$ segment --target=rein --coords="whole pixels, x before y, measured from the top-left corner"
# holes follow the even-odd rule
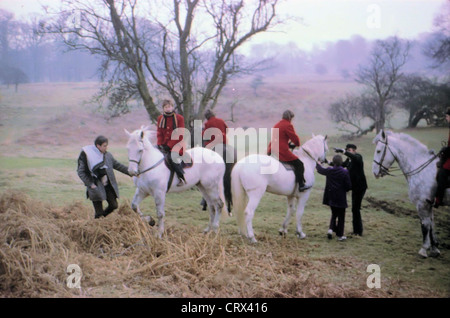
[[[139,177],[138,176],[153,169],[163,162],[164,161],[164,157],[161,159],[153,165],[150,167],[142,171],[138,171],[137,175],[135,176]],[[138,164],[139,166],[140,162],[139,160],[139,162],[135,160],[129,159],[130,162],[134,162]]]
[[[159,165],[164,161],[164,155],[160,160],[150,167],[142,171],[137,170],[139,171],[138,172],[136,176],[137,178],[140,175],[145,173],[153,169]],[[139,169],[139,166],[142,159],[142,154],[141,157],[138,162],[138,160],[130,159],[129,157],[129,162],[133,162],[137,164]]]
[[[382,143],[385,145],[382,156],[380,160],[380,161],[373,160],[374,164],[375,162],[385,174],[395,177],[400,175],[394,175],[389,172],[389,168],[386,168],[383,164],[383,162],[387,151],[388,149],[393,156],[394,158],[398,163],[398,159],[396,155],[394,154],[389,146],[387,135],[386,137],[386,142],[379,141],[377,141]],[[408,172],[402,172],[405,177],[410,177],[415,175],[421,172],[422,171],[438,157],[438,154],[435,154],[435,155],[417,167]],[[394,171],[402,170],[400,168],[395,168]]]

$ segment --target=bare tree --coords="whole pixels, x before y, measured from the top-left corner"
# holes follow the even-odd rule
[[[435,17],[434,22],[435,31],[432,35],[432,39],[427,44],[425,48],[425,55],[432,59],[434,63],[433,67],[440,67],[444,66],[448,68],[450,65],[450,22],[449,18],[450,12],[450,1],[446,1],[442,6],[439,14]]]
[[[201,118],[205,109],[215,107],[222,90],[232,76],[252,70],[252,66],[245,66],[237,52],[238,48],[256,34],[263,32],[276,25],[275,12],[278,0],[235,1],[231,0],[214,1],[186,0],[173,0],[170,6],[167,1],[157,2],[158,8],[154,10],[150,7],[153,3],[138,2],[137,0],[126,0],[122,1],[106,0],[85,1],[81,0],[65,0],[56,20],[45,27],[46,32],[59,35],[69,48],[75,50],[84,50],[103,57],[102,78],[106,84],[99,96],[110,96],[109,101],[118,113],[127,110],[128,101],[133,98],[140,97],[149,115],[151,121],[155,122],[160,112],[156,101],[161,91],[171,96],[175,102],[177,110],[185,117],[185,121],[192,129],[193,119]],[[150,15],[151,13],[164,11],[168,14],[166,19]]]
[[[346,137],[348,138],[359,137],[366,134],[374,129],[374,108],[375,103],[373,98],[369,95],[362,94],[361,96],[348,95],[331,104],[329,110],[332,121],[340,125],[338,129],[344,132],[348,133]]]
[[[13,29],[15,21],[13,20],[14,16],[11,12],[4,10],[0,10],[0,61],[5,64],[9,63],[9,55],[11,36],[11,29]]]
[[[386,114],[389,103],[394,98],[394,89],[397,82],[403,75],[401,70],[407,61],[410,47],[409,42],[403,42],[396,37],[385,40],[378,40],[375,45],[371,53],[367,66],[360,66],[356,74],[356,81],[364,85],[368,88],[369,93],[373,94],[376,98],[375,127],[377,132],[384,128],[386,119]]]
[[[408,128],[415,128],[421,120],[425,120],[427,125],[438,126],[446,125],[445,119],[445,114],[450,103],[450,83],[438,83],[422,76],[416,75],[407,75],[399,81],[398,87],[396,91],[396,104],[401,108],[405,109],[409,113],[408,124]]]

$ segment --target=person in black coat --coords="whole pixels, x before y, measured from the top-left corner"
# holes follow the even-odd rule
[[[362,200],[368,187],[364,171],[364,167],[363,158],[360,154],[356,152],[357,146],[353,144],[347,144],[345,150],[343,149],[335,148],[336,152],[340,152],[344,154],[347,158],[343,164],[343,167],[347,168],[349,172],[352,185],[352,215],[353,233],[356,235],[362,236],[363,232],[363,226],[361,214],[361,206]]]
[[[330,206],[332,214],[329,229],[327,234],[329,239],[332,239],[332,234],[334,231],[341,242],[347,238],[344,236],[345,216],[345,211],[347,207],[347,202],[346,193],[350,190],[352,186],[349,173],[342,165],[343,160],[341,155],[335,155],[333,158],[333,166],[328,168],[324,168],[317,162],[316,167],[318,173],[326,176],[326,184],[323,197],[323,204]]]
[[[79,155],[77,173],[80,178],[86,186],[86,195],[93,203],[95,211],[95,218],[105,217],[118,207],[117,199],[119,196],[119,190],[113,169],[121,172],[129,176],[128,167],[115,160],[111,153],[107,152],[108,140],[105,136],[99,136],[94,140],[94,145],[90,145],[83,147]],[[103,210],[103,201],[106,200],[108,204],[107,208]]]

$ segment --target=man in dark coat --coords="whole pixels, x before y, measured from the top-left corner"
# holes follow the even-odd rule
[[[117,198],[119,198],[119,190],[113,169],[117,170],[129,176],[128,167],[115,160],[111,153],[107,152],[108,140],[105,136],[98,136],[95,140],[94,145],[90,145],[83,147],[78,159],[78,167],[77,171],[78,175],[85,185],[87,189],[87,196],[93,203],[95,211],[95,218],[105,217],[118,207]],[[103,204],[104,199],[108,202],[108,206],[104,211]]]
[[[363,227],[361,213],[361,208],[362,200],[368,187],[364,171],[364,167],[363,158],[360,154],[356,152],[357,146],[353,144],[347,144],[345,149],[336,149],[336,152],[340,152],[347,156],[347,158],[342,166],[348,169],[350,176],[352,184],[352,215],[353,233],[356,235],[362,236],[363,232]]]
[[[296,181],[299,186],[299,191],[303,191],[305,188],[304,171],[304,167],[303,163],[290,149],[300,146],[300,139],[295,130],[291,122],[294,115],[293,111],[287,110],[283,113],[282,118],[272,129],[278,129],[278,139],[273,136],[267,151],[268,155],[274,155],[279,161],[291,164],[294,168],[294,172],[296,177]]]
[[[334,231],[341,242],[347,238],[344,236],[345,216],[345,211],[347,207],[347,203],[346,194],[352,187],[349,173],[346,169],[342,167],[342,157],[336,154],[333,158],[333,166],[328,168],[324,168],[317,162],[316,167],[318,173],[326,176],[326,184],[323,197],[323,204],[330,206],[332,214],[330,221],[330,224],[328,232],[328,238],[332,239],[332,234]]]

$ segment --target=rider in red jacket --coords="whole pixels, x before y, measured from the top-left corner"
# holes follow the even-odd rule
[[[296,181],[299,185],[299,192],[305,189],[304,171],[304,167],[303,163],[290,149],[300,146],[300,139],[296,133],[294,128],[291,122],[294,115],[293,111],[287,110],[283,113],[282,119],[272,128],[274,129],[278,129],[278,138],[272,134],[272,139],[268,147],[268,155],[272,154],[282,162],[286,162],[290,164],[294,167],[294,172],[296,177]]]
[[[172,138],[173,131],[178,128],[185,128],[184,117],[174,112],[174,106],[172,100],[164,100],[162,106],[163,110],[163,114],[158,117],[157,122],[157,145],[163,152],[168,153],[168,152],[177,153],[182,157],[183,153],[184,144],[183,137],[183,132],[181,129],[179,136],[175,136]],[[177,186],[181,186],[185,183],[184,172],[181,166],[181,157],[175,156],[176,160],[174,161],[172,156],[168,156],[172,167],[178,176],[179,182]]]
[[[222,139],[221,143],[223,144],[227,144],[227,142],[226,131],[228,127],[224,120],[220,118],[217,118],[214,113],[210,110],[206,110],[204,115],[207,121],[205,122],[203,131],[202,132],[202,137],[203,137],[206,131],[210,128],[215,128],[220,130],[222,135]],[[219,141],[214,142],[216,137],[215,135],[212,135],[210,140],[206,140],[204,141],[204,145],[205,147],[209,145],[210,145],[208,148],[215,146],[218,142]]]

